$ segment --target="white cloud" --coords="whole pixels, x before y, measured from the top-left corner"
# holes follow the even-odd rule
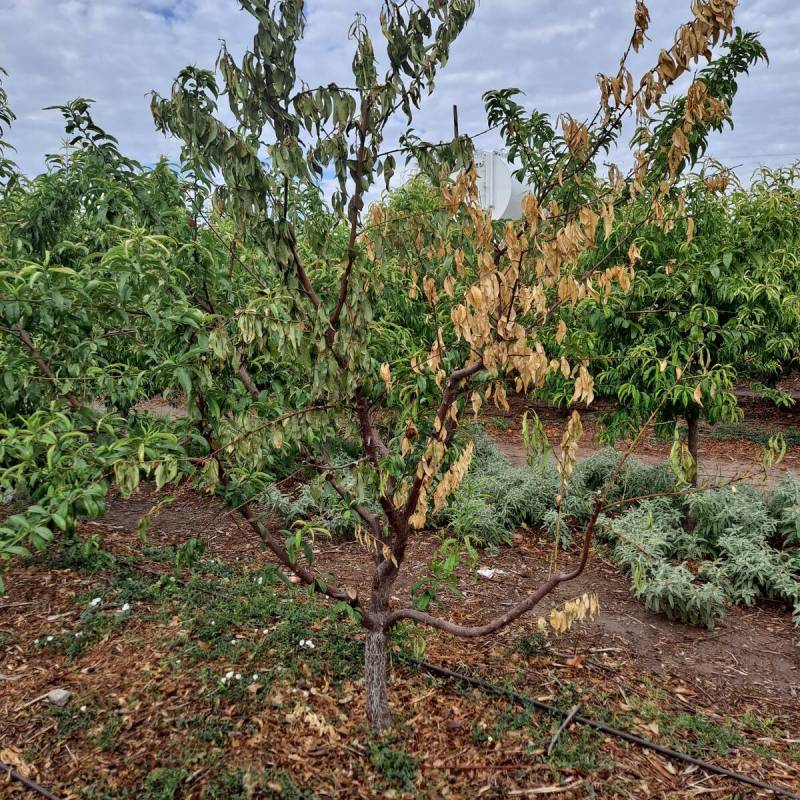
[[[125,152],[142,161],[153,162],[162,152],[174,156],[178,146],[155,132],[149,112],[147,93],[154,89],[165,94],[179,69],[189,63],[212,66],[222,38],[234,52],[241,52],[252,38],[253,22],[234,0],[0,0],[3,47],[0,62],[10,73],[6,86],[18,120],[9,136],[18,149],[17,160],[29,174],[42,168],[44,154],[58,148],[62,135],[59,115],[41,108],[79,96],[93,97],[97,121],[118,137]],[[616,0],[599,5],[592,0],[483,0],[463,37],[456,43],[435,95],[427,101],[413,125],[420,135],[435,140],[452,135],[451,105],[458,103],[462,132],[473,132],[486,127],[481,95],[488,88],[517,86],[526,92],[526,102],[555,115],[565,110],[578,115],[590,113],[596,98],[595,73],[613,70],[631,30],[633,0]],[[735,112],[736,128],[713,145],[718,156],[733,155],[748,168],[758,165],[759,154],[800,152],[795,132],[800,114],[800,90],[798,83],[800,8],[795,0],[752,0],[742,4],[738,22],[747,29],[760,29],[771,57],[771,67],[759,66],[742,84]],[[300,73],[310,83],[348,80],[352,49],[346,33],[357,9],[376,22],[381,0],[308,0],[308,30],[299,59]],[[651,3],[653,44],[664,42],[688,13],[689,0]],[[498,139],[486,135],[481,145],[498,146]],[[781,161],[768,156],[767,164]]]

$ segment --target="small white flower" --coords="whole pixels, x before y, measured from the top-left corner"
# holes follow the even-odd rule
[[[241,680],[242,677],[240,673],[236,673],[235,677],[237,681],[238,680]]]
[[[48,642],[53,641],[54,637],[53,635],[49,635],[46,637],[46,641]]]
[[[266,629],[262,629],[262,634],[266,635],[268,633],[268,629],[264,628]]]
[[[231,640],[230,641],[231,646],[232,645],[236,644],[237,639],[233,639]]]
[[[310,640],[300,640],[299,645],[301,647],[303,647],[309,649],[315,649],[315,646],[312,640],[308,639]]]
[[[34,644],[37,645],[38,645],[40,641],[37,637],[37,640],[36,638]]]
[[[89,607],[93,608],[97,606],[101,603],[101,599],[100,597],[96,597],[89,602]]]
[[[257,580],[258,585],[263,585],[263,576],[259,576]]]
[[[180,665],[181,664],[181,660],[180,659],[176,659],[176,665]]]
[[[82,705],[80,708],[80,710],[83,714],[84,713],[87,711],[87,707],[86,705]]]
[[[215,621],[212,620],[210,623],[211,626],[215,626]]]
[[[79,638],[83,636],[83,632],[82,631],[78,631],[74,634],[76,638]]]
[[[258,677],[258,673],[254,673],[252,677],[253,682],[254,681],[257,681],[259,676]]]
[[[234,675],[234,672],[231,670],[226,673],[224,677],[227,680],[231,679]]]
[[[118,613],[124,613],[129,611],[131,607],[129,602],[125,602],[120,608]]]

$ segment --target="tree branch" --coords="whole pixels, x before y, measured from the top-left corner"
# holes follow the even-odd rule
[[[355,247],[356,243],[363,191],[362,184],[368,119],[372,103],[372,94],[366,97],[359,127],[359,141],[356,158],[356,165],[354,178],[355,184],[354,193],[350,203],[350,231],[347,249],[348,255],[346,267],[341,278],[338,302],[330,319],[331,327],[335,329],[345,304],[349,285],[349,281],[355,261],[356,251]]]
[[[439,422],[440,430],[444,428],[448,413],[458,394],[458,384],[463,380],[467,379],[483,369],[483,361],[480,359],[453,372],[446,382],[441,402],[437,410],[436,418]],[[416,509],[423,481],[421,477],[415,477],[410,490],[408,499],[404,508],[404,516],[406,520]],[[445,443],[446,447],[452,438],[455,428],[450,428],[447,433]]]
[[[284,566],[299,578],[305,585],[314,586],[325,595],[337,601],[344,602],[362,611],[361,603],[355,590],[338,588],[330,585],[328,581],[319,579],[311,570],[298,563],[292,561],[284,545],[277,536],[263,525],[258,515],[253,509],[249,500],[245,500],[237,507],[244,518],[259,537],[280,562]],[[201,417],[200,430],[212,453],[219,453],[214,447],[209,423],[206,417],[206,407],[204,398],[198,393],[197,402]],[[225,489],[230,486],[230,479],[222,462],[217,456],[213,454],[218,466],[219,481]]]
[[[386,544],[383,531],[376,515],[369,511],[358,503],[353,502],[344,488],[338,482],[330,471],[330,467],[323,465],[315,465],[320,469],[325,471],[325,478],[345,502],[349,503],[369,527],[375,538],[383,544]]]
[[[28,332],[24,329],[19,322],[13,328],[12,332],[22,343],[28,350],[33,360],[41,372],[52,382],[57,383],[58,381],[50,366],[41,353],[35,346]],[[65,396],[71,408],[78,409],[83,405],[71,392],[67,392]]]
[[[549,578],[532,594],[514,606],[505,613],[482,625],[474,626],[465,626],[435,617],[424,612],[408,608],[393,612],[386,617],[383,625],[387,630],[400,620],[407,619],[441,630],[452,635],[464,638],[475,638],[491,634],[505,627],[532,609],[545,597],[563,583],[571,581],[580,576],[587,565],[597,519],[604,506],[602,498],[597,498],[594,510],[585,530],[584,541],[580,560],[577,566],[570,572],[559,572]]]

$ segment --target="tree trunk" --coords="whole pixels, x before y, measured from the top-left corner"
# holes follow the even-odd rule
[[[687,428],[687,444],[688,450],[694,462],[694,473],[690,483],[692,487],[696,487],[698,483],[699,466],[698,455],[698,432],[699,414],[686,414]]]
[[[368,631],[365,644],[365,679],[367,710],[367,714],[371,727],[375,730],[384,730],[390,725],[390,718],[387,687],[387,643],[385,631],[377,631]]]
[[[698,456],[698,430],[699,414],[695,413],[686,413],[687,431],[687,447],[694,462],[694,468],[693,475],[690,481],[690,485],[695,488],[698,484],[699,469]],[[689,534],[693,533],[697,523],[697,519],[694,514],[688,513],[686,520],[686,529]]]

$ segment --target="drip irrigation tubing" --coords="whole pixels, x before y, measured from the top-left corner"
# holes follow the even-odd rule
[[[776,796],[796,800],[800,800],[800,796],[787,788],[773,785],[730,770],[663,746],[651,741],[579,714],[573,714],[572,721],[586,726],[611,736],[627,741],[671,759],[685,762],[696,766],[708,773],[712,773],[765,791],[770,791]],[[399,653],[400,659],[433,675],[465,683],[479,688],[489,693],[511,699],[524,706],[533,707],[557,717],[564,717],[567,712],[557,707],[481,679]]]
[[[0,772],[4,773],[11,778],[18,780],[30,789],[37,792],[41,795],[49,800],[60,800],[60,798],[50,792],[45,788],[34,781],[21,774],[18,770],[0,761]]]

